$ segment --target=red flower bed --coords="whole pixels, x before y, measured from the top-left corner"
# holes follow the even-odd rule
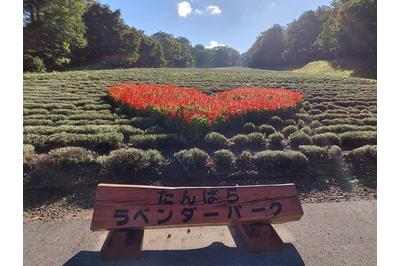
[[[252,87],[238,88],[217,93],[214,95],[210,96],[195,88],[186,88],[173,85],[143,84],[117,84],[108,89],[108,94],[116,101],[136,109],[144,110],[149,108],[158,110],[172,117],[175,117],[190,122],[196,116],[205,119],[210,122],[220,119],[227,119],[250,112],[273,111],[285,109],[297,106],[301,103],[304,97],[302,93],[287,89],[273,88],[260,88]]]

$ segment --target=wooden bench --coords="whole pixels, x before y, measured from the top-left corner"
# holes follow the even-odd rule
[[[100,252],[103,259],[109,260],[130,259],[138,258],[142,249],[144,229],[167,227],[179,227],[217,225],[228,225],[234,239],[236,243],[243,243],[252,251],[275,251],[282,248],[283,242],[270,224],[282,223],[299,220],[303,214],[295,184],[242,186],[204,187],[163,187],[130,185],[98,184],[91,226],[91,231],[110,230]]]

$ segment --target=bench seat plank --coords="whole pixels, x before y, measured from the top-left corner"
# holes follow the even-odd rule
[[[294,184],[270,185],[236,186],[206,187],[161,187],[132,185],[98,184],[91,226],[91,230],[95,231],[102,230],[114,230],[128,228],[137,229],[167,227],[218,225],[229,225],[249,223],[281,223],[298,220],[304,215],[298,196],[298,192]]]

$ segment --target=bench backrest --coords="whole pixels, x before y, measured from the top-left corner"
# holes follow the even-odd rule
[[[91,230],[112,230],[126,228],[154,228],[168,226],[172,227],[183,226],[218,225],[227,225],[249,223],[280,223],[299,220],[302,216],[303,212],[298,196],[297,190],[294,184],[270,185],[238,186],[208,187],[163,187],[132,185],[98,184],[91,226]]]

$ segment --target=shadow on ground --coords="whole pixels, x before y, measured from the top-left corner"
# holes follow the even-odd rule
[[[144,250],[140,259],[128,261],[114,261],[112,262],[102,261],[99,252],[91,251],[82,251],[78,253],[65,263],[64,266],[79,265],[116,265],[120,266],[131,265],[171,265],[175,266],[184,265],[227,265],[231,266],[238,265],[305,265],[299,253],[293,245],[286,243],[280,252],[272,252],[256,253],[247,251],[244,249],[233,247],[228,247],[219,242],[215,242],[207,247],[199,249],[187,250]]]

